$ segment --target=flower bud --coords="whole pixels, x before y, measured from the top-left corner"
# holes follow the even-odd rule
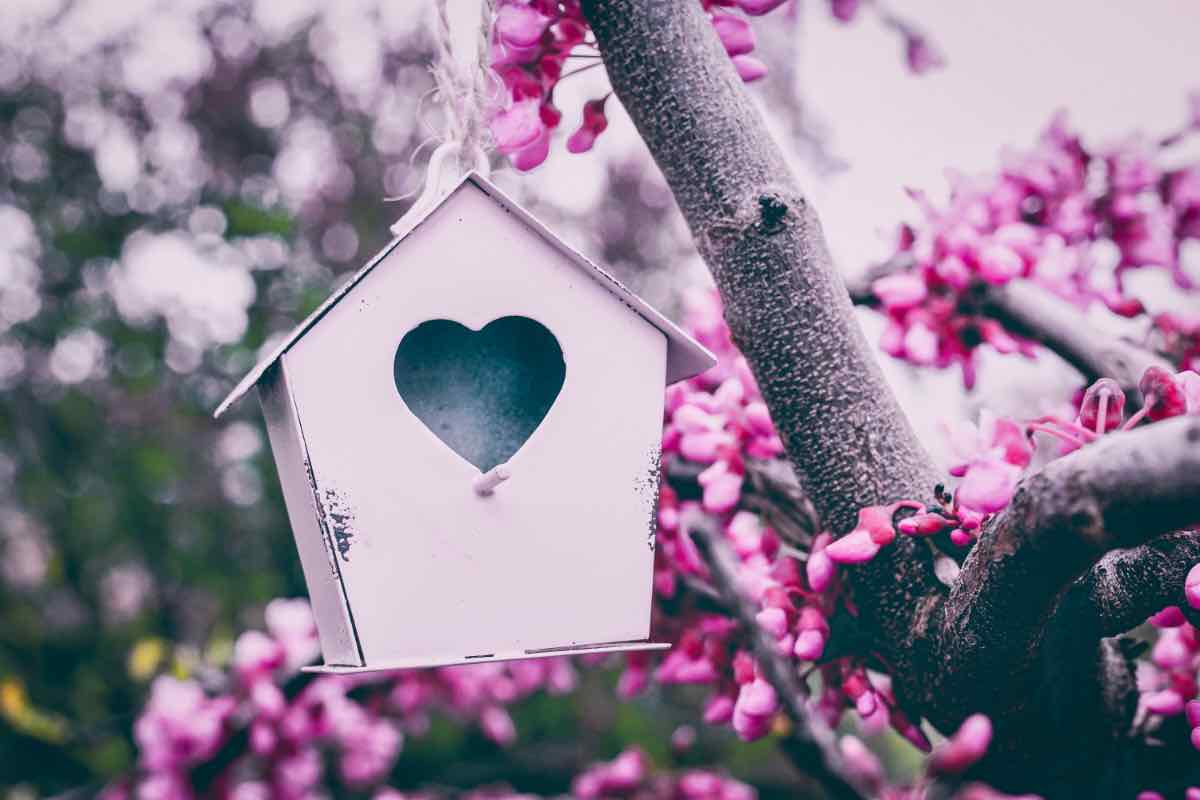
[[[1185,596],[1189,606],[1194,609],[1200,610],[1200,564],[1195,564],[1189,571],[1185,579]]]

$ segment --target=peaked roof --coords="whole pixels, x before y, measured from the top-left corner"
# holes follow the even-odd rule
[[[410,234],[427,219],[437,213],[448,200],[465,186],[471,184],[520,220],[527,228],[553,246],[558,252],[665,335],[667,339],[667,360],[666,383],[673,383],[704,371],[716,363],[715,356],[669,320],[630,291],[617,280],[562,240],[526,210],[476,171],[470,171],[437,201],[411,219],[402,217],[396,237],[363,267],[337,289],[244,377],[215,410],[214,417],[218,417],[255,385],[273,364]]]

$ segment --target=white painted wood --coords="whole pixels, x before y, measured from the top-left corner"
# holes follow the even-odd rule
[[[493,655],[489,657],[463,658],[453,660],[445,659],[403,659],[378,662],[362,667],[331,665],[316,665],[305,667],[301,671],[323,674],[355,674],[394,670],[466,665],[482,663],[512,661],[606,653],[637,651],[656,651],[670,648],[670,643],[638,642],[622,642],[603,645],[589,646],[567,649],[556,649],[533,651],[524,651]]]
[[[492,198],[502,207],[525,222],[531,230],[560,252],[570,264],[637,312],[650,324],[661,330],[668,340],[667,368],[664,381],[669,384],[691,377],[715,365],[715,356],[669,320],[565,242],[478,172],[472,170],[447,194],[447,198],[470,188],[483,192]],[[218,417],[260,380],[265,371],[287,351],[355,286],[392,252],[395,247],[442,207],[439,203],[422,209],[418,214],[405,215],[395,228],[396,237],[297,326],[243,378],[215,409],[213,417]]]
[[[502,483],[511,477],[511,472],[506,463],[492,468],[487,472],[479,476],[474,482],[473,486],[476,493],[483,496],[487,496],[493,494],[497,487]]]
[[[258,386],[258,392],[290,522],[297,546],[317,625],[322,651],[327,662],[332,664],[361,665],[362,661],[349,613],[334,549],[321,528],[301,429],[290,394],[290,389],[284,369],[280,366],[268,371]]]
[[[648,639],[649,629],[657,476],[667,344],[664,333],[600,283],[574,268],[559,249],[473,183],[467,183],[403,240],[283,355],[327,520],[341,517],[342,540],[349,547],[339,564],[366,665],[461,663],[482,656]],[[396,347],[406,332],[428,319],[446,318],[476,330],[505,315],[528,316],[549,328],[562,347],[567,373],[561,393],[538,429],[507,464],[513,476],[489,497],[473,491],[481,472],[447,447],[406,408],[395,387],[392,370]]]

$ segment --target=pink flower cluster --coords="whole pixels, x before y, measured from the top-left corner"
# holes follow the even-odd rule
[[[194,796],[193,769],[221,758],[222,748],[233,748],[205,796],[237,798],[306,798],[327,779],[325,754],[333,753],[340,783],[354,788],[370,788],[385,780],[393,768],[406,735],[421,735],[428,726],[430,713],[437,711],[477,723],[485,735],[503,746],[512,743],[517,732],[504,706],[542,690],[557,694],[572,691],[576,682],[575,670],[565,658],[481,664],[462,667],[349,676],[324,675],[310,679],[297,675],[298,668],[315,660],[320,650],[311,613],[304,600],[275,600],[266,608],[266,632],[251,630],[242,634],[235,643],[230,682],[223,692],[209,693],[198,681],[161,677],[155,680],[149,701],[135,725],[142,773],[130,789],[139,800],[188,800]],[[107,800],[130,797],[124,786],[111,789]],[[245,743],[235,738],[240,730]]]
[[[1031,151],[1008,154],[998,174],[982,180],[954,179],[949,205],[940,209],[913,191],[925,219],[919,227],[902,226],[893,263],[910,265],[875,280],[872,291],[888,321],[880,346],[891,355],[921,365],[943,367],[959,364],[967,387],[974,383],[976,349],[987,343],[1000,353],[1034,354],[1034,346],[1004,328],[980,301],[987,287],[1027,279],[1083,309],[1100,302],[1115,314],[1130,317],[1145,313],[1142,301],[1127,288],[1124,276],[1130,269],[1165,269],[1180,291],[1196,291],[1196,280],[1184,267],[1180,252],[1185,241],[1200,239],[1200,165],[1167,168],[1165,151],[1197,125],[1157,143],[1135,136],[1103,149],[1088,150],[1061,115],[1055,118]],[[1163,337],[1195,359],[1200,319],[1165,312],[1155,318]]]
[[[492,116],[491,133],[498,152],[508,156],[519,170],[529,170],[541,164],[548,155],[551,132],[560,124],[562,115],[554,103],[554,93],[560,80],[600,64],[579,0],[501,0],[492,33],[491,65],[503,83],[505,94],[501,108]],[[766,66],[750,54],[755,48],[755,34],[745,19],[717,7],[735,7],[748,15],[766,14],[787,0],[702,0],[719,37],[743,80],[750,81],[766,75]],[[586,102],[581,125],[568,139],[568,151],[575,153],[589,151],[608,123],[604,112],[607,96]],[[566,67],[571,60],[593,62],[570,71]]]
[[[690,333],[719,356],[717,367],[667,391],[662,455],[666,474],[660,498],[654,591],[660,606],[655,630],[674,639],[675,647],[655,666],[648,654],[631,654],[619,685],[624,695],[639,693],[651,678],[663,684],[685,683],[712,687],[703,718],[711,724],[729,724],[740,737],[749,741],[769,734],[781,707],[774,688],[762,677],[750,653],[738,646],[736,622],[728,617],[676,607],[688,595],[687,588],[707,584],[709,571],[691,535],[697,523],[722,534],[737,559],[737,589],[758,607],[757,624],[774,640],[781,655],[795,660],[798,668],[814,666],[822,673],[823,694],[810,700],[815,710],[834,725],[846,709],[855,709],[871,731],[891,726],[926,751],[930,745],[918,727],[897,708],[886,676],[870,673],[855,655],[825,659],[832,615],[851,612],[843,605],[837,562],[848,563],[828,533],[813,537],[807,558],[782,543],[778,534],[745,504],[746,473],[749,466],[781,457],[784,448],[745,360],[734,347],[715,292],[703,292],[689,297],[686,323]],[[882,537],[884,527],[892,538],[891,510],[864,510]],[[923,513],[923,505],[898,504]]]
[[[561,122],[562,114],[554,100],[555,90],[563,79],[600,65],[600,57],[578,0],[500,0],[492,32],[490,63],[505,88],[491,120],[492,139],[498,152],[509,157],[516,169],[529,171],[544,162],[549,153],[551,135]],[[756,46],[755,32],[744,16],[762,16],[788,4],[788,0],[698,0],[707,12],[714,29],[742,81],[751,82],[766,76],[768,67],[752,54]],[[608,124],[605,109],[609,94],[585,102],[581,125],[566,141],[569,153],[588,152]],[[905,22],[889,17],[885,20],[902,33],[907,44],[907,61],[913,72],[922,72],[940,65],[940,58],[926,38]],[[831,12],[839,21],[848,22],[858,13],[858,0],[831,0]],[[569,61],[585,65],[568,69]]]
[[[581,800],[611,797],[635,797],[655,800],[754,800],[756,793],[752,788],[743,783],[714,772],[701,770],[688,770],[676,775],[654,772],[648,759],[641,750],[633,748],[623,752],[611,761],[597,764],[577,776],[572,787],[572,796]]]

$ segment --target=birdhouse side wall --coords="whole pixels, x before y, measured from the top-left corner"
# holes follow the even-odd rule
[[[359,666],[363,663],[333,545],[326,526],[322,522],[317,492],[307,450],[284,367],[278,362],[264,376],[258,386],[258,392],[289,518],[309,593],[324,658],[327,664]]]

